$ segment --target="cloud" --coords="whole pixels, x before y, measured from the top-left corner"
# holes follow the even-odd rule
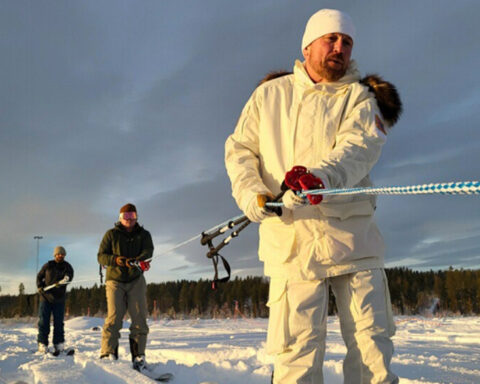
[[[317,1],[235,2],[216,0],[186,7],[171,1],[122,2],[28,2],[6,2],[0,7],[1,64],[0,167],[3,182],[0,191],[0,205],[3,216],[0,231],[0,281],[28,279],[32,290],[36,249],[35,234],[45,236],[40,243],[40,262],[48,261],[52,247],[60,243],[66,246],[79,278],[99,280],[96,254],[102,234],[116,221],[119,207],[129,200],[138,206],[141,223],[154,235],[157,256],[147,277],[153,281],[211,276],[211,261],[205,257],[206,249],[196,241],[163,255],[164,251],[239,213],[233,200],[223,162],[224,141],[233,130],[244,103],[265,73],[274,69],[291,69],[295,58],[302,58],[299,45],[307,18],[320,7]],[[458,36],[478,36],[478,4],[471,2],[438,5],[432,0],[419,3],[412,1],[389,3],[377,0],[370,8],[344,1],[324,5],[347,10],[357,22],[358,36],[353,53],[363,72],[377,72],[398,87],[405,107],[403,116],[388,138],[381,158],[372,173],[378,185],[405,185],[444,181],[478,179],[480,120],[475,113],[479,98],[480,81],[475,77],[480,57],[469,41]],[[472,268],[479,265],[478,226],[480,219],[474,197],[391,197],[380,197],[376,215],[388,246],[386,262],[423,267],[439,267],[452,264]],[[257,254],[258,241],[257,224],[252,224],[224,250],[235,275],[263,273]]]

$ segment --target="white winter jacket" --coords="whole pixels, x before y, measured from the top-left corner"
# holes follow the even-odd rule
[[[286,172],[296,165],[303,165],[321,178],[328,188],[343,188],[371,185],[368,174],[379,157],[386,138],[374,96],[366,87],[358,83],[359,75],[353,60],[344,78],[336,82],[314,84],[306,73],[303,63],[296,61],[293,74],[267,81],[256,89],[243,109],[234,133],[227,139],[225,159],[227,171],[232,183],[232,194],[241,210],[245,210],[258,193],[272,192],[278,194]],[[259,257],[264,262],[266,275],[276,277],[291,277],[301,279],[316,279],[348,273],[360,270],[383,267],[384,242],[373,219],[376,199],[366,196],[327,196],[318,206],[307,206],[291,211],[284,208],[282,217],[267,217],[260,225]]]

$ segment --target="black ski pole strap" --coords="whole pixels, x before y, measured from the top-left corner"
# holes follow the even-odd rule
[[[100,263],[99,265],[99,269],[100,283],[102,286],[103,282],[103,271],[102,269],[103,267]]]
[[[216,247],[212,245],[212,246],[208,248],[210,249],[206,256],[208,257],[206,258],[213,258],[224,246],[228,244],[229,240],[227,241],[228,238],[226,238],[218,245]]]
[[[219,246],[215,247],[210,238],[206,243],[210,250],[207,254],[208,258],[212,259],[214,270],[214,277],[212,281],[212,289],[216,289],[219,283],[228,282],[231,276],[231,269],[229,264],[225,258],[218,253],[219,248],[220,249],[227,244],[223,241]],[[221,260],[223,265],[226,272],[227,272],[227,276],[220,279],[218,277],[218,261],[219,257]]]
[[[222,283],[227,282],[230,280],[231,274],[231,269],[229,264],[225,258],[219,254],[217,253],[211,257],[213,263],[214,269],[214,278],[212,282],[212,289],[216,290],[218,283]],[[227,273],[227,276],[219,279],[218,276],[218,258],[220,258],[223,264],[224,268]]]

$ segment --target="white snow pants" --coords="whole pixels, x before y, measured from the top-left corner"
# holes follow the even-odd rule
[[[393,353],[393,345],[391,338],[395,332],[387,281],[384,269],[374,269],[334,277],[322,280],[304,281],[294,281],[272,278],[270,283],[269,302],[270,312],[267,339],[267,353],[275,355],[274,372],[274,384],[323,384],[322,369],[325,351],[326,325],[328,310],[328,286],[331,285],[336,300],[342,335],[347,348],[347,353],[343,364],[344,383],[349,384],[384,383],[398,383],[398,378],[390,370],[390,363]]]

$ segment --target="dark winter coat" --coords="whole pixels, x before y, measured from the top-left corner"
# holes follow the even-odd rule
[[[43,266],[37,275],[37,288],[42,288],[56,283],[61,280],[66,276],[68,276],[70,282],[73,278],[74,272],[72,267],[68,262],[64,261],[58,263],[54,260],[51,260],[43,265]],[[62,285],[54,288],[40,294],[40,301],[48,301],[52,303],[64,302],[66,297],[66,285]]]
[[[104,236],[100,245],[98,253],[98,260],[99,264],[107,267],[106,280],[113,280],[121,282],[130,282],[139,277],[143,273],[137,268],[119,267],[115,261],[115,256],[123,256],[127,258],[134,258],[138,260],[152,259],[154,247],[150,233],[137,223],[131,232],[127,232],[120,223],[116,223],[114,228],[107,231]]]

